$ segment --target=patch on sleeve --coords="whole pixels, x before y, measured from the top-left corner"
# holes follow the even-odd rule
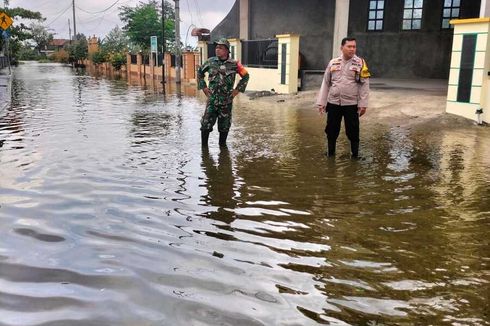
[[[371,76],[371,74],[367,65],[367,64],[363,58],[362,60],[362,66],[360,76],[362,78],[370,78]]]
[[[241,61],[237,61],[237,73],[242,77],[246,75],[247,74],[248,74],[247,70],[245,68],[240,62]]]

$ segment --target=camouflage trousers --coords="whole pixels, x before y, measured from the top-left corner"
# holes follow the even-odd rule
[[[218,122],[218,132],[228,132],[231,126],[232,118],[232,103],[228,104],[220,105],[215,105],[208,102],[204,114],[201,119],[201,126],[200,131],[206,131],[211,132],[217,120]]]

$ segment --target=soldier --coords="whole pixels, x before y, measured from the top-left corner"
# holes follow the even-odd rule
[[[246,88],[249,78],[249,74],[239,61],[230,58],[229,53],[230,43],[225,39],[220,39],[215,42],[216,46],[216,56],[208,59],[203,65],[199,67],[197,75],[198,83],[198,89],[202,89],[208,99],[205,112],[201,120],[201,134],[202,146],[207,146],[208,142],[209,134],[213,129],[214,125],[218,119],[219,143],[220,146],[226,146],[226,141],[229,130],[231,126],[233,98],[240,92],[244,92]],[[240,75],[241,79],[234,89],[236,73]],[[208,74],[209,87],[206,83],[204,79],[206,71]]]
[[[341,43],[341,56],[330,61],[326,69],[320,91],[318,95],[316,104],[320,113],[327,113],[327,124],[325,129],[328,145],[326,154],[330,157],[335,155],[336,147],[336,141],[340,133],[342,117],[344,118],[345,130],[351,145],[352,158],[358,158],[359,153],[359,117],[365,114],[368,105],[369,87],[369,80],[370,74],[364,60],[356,55],[356,38],[344,38]]]

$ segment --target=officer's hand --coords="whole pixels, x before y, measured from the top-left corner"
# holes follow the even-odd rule
[[[365,114],[366,113],[366,109],[368,108],[364,107],[360,107],[359,106],[358,111],[359,116],[361,116]]]
[[[323,105],[317,104],[317,108],[320,114],[326,113],[326,107]]]
[[[209,98],[211,94],[210,93],[209,87],[208,89],[207,87],[203,89],[203,91],[208,98]]]
[[[237,96],[239,93],[240,92],[236,89],[234,89],[232,93],[233,98]]]

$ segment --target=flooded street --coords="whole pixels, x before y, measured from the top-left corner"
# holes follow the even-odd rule
[[[250,101],[242,94],[236,102],[228,149],[219,150],[217,129],[211,134],[209,150],[201,150],[199,128],[205,99],[192,96],[161,95],[139,86],[129,86],[125,80],[107,80],[86,76],[61,65],[28,63],[15,69],[12,105],[0,114],[0,325],[319,325],[490,325],[490,128],[451,123],[407,128],[364,117],[361,126],[361,150],[364,160],[353,161],[348,157],[346,136],[341,134],[338,147],[339,156],[333,160],[324,157],[324,122],[313,108],[274,101],[275,105],[261,105],[259,100]]]

